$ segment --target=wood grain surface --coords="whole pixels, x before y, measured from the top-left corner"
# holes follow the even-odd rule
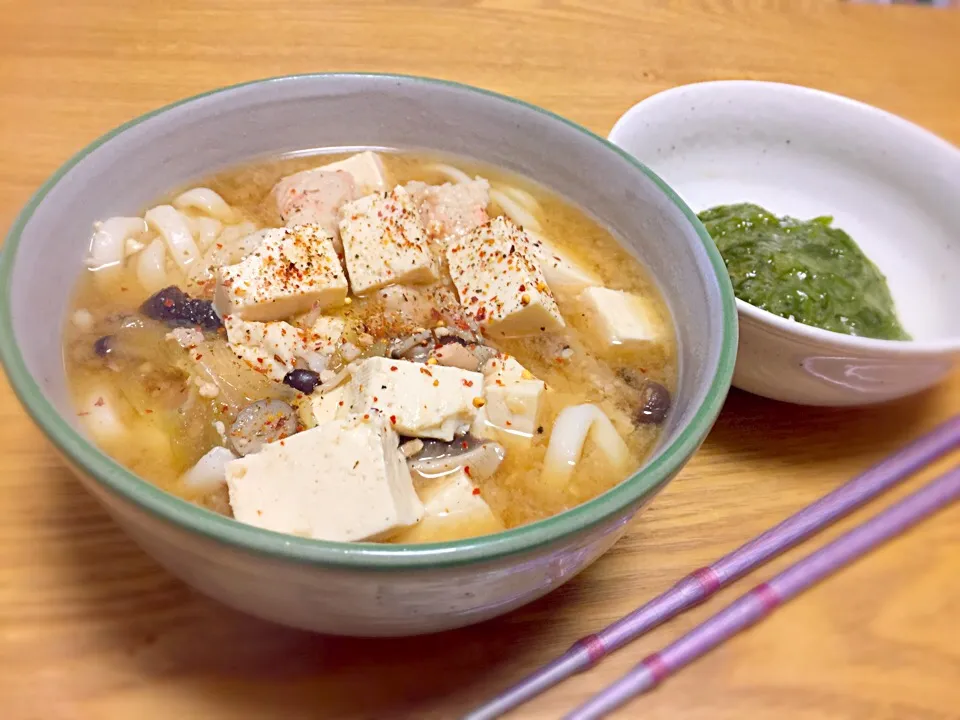
[[[704,448],[607,556],[559,591],[520,611],[478,627],[425,638],[382,641],[326,638],[290,631],[239,615],[193,593],[129,542],[71,476],[3,384],[0,393],[0,717],[14,720],[226,718],[451,718],[596,629],[814,499],[960,408],[960,376],[933,391],[880,409],[834,411],[790,407],[734,391]],[[830,2],[510,0],[387,2],[252,0],[0,0],[0,227],[6,228],[37,186],[75,151],[113,126],[167,102],[218,86],[276,74],[337,70],[398,71],[453,79],[505,92],[550,108],[605,134],[619,114],[639,99],[676,84],[712,79],[745,78],[787,81],[839,92],[898,113],[960,144],[960,13],[922,8],[861,6]],[[954,507],[791,603],[771,619],[733,640],[618,715],[659,720],[807,719],[932,720],[960,717],[960,507]],[[823,540],[818,539],[518,711],[520,717],[557,718],[641,658]],[[830,537],[876,510],[869,510],[825,535]],[[877,506],[919,485],[921,476]]]

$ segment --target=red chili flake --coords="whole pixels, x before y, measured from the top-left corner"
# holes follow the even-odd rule
[[[363,417],[364,420],[369,420],[370,416],[369,414],[364,414]]]
[[[285,440],[283,439],[282,438],[279,442],[280,446],[285,446]]]
[[[199,361],[200,360],[202,359],[203,355],[200,353],[199,353],[195,356],[195,360]]]
[[[526,290],[525,284],[521,284],[518,289],[522,292]]]
[[[222,404],[220,410],[221,408],[221,412],[225,413],[228,412],[229,408],[228,405],[224,404]]]
[[[464,473],[469,477],[473,476],[472,475],[469,465],[465,465],[463,469],[464,469]]]
[[[467,387],[472,387],[474,384],[473,380],[463,379],[462,384]]]
[[[217,249],[221,249],[223,248],[223,244],[221,243],[216,243],[216,245]]]
[[[479,495],[482,493],[481,492],[480,488],[474,488],[472,492],[473,495]]]
[[[395,415],[391,415],[389,419],[392,424],[396,424],[397,420],[397,418]]]
[[[428,369],[422,367],[419,369],[421,373],[426,375],[432,377],[432,375]]]
[[[339,406],[343,406],[344,405],[344,401],[340,400],[338,404]]]
[[[99,397],[95,402],[94,405],[98,407],[104,406],[105,402],[103,398],[104,397]]]
[[[512,424],[512,422],[508,420],[506,420],[505,423],[507,426],[511,426]]]
[[[145,409],[144,413],[145,412],[147,414],[152,414],[154,411],[151,409]]]
[[[373,396],[373,402],[378,402],[378,398],[377,396]]]
[[[396,366],[391,366],[390,369],[392,371],[397,371],[398,369],[398,367]]]

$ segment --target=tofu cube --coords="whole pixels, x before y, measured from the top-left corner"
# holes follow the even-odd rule
[[[339,210],[342,205],[365,195],[386,190],[386,174],[379,155],[368,150],[344,159],[282,178],[274,187],[272,192],[279,212],[287,227],[305,223],[316,223],[334,235],[334,244],[338,253],[342,251],[338,232]]]
[[[564,291],[572,295],[577,293],[588,287],[602,284],[598,275],[572,256],[569,252],[562,250],[558,246],[539,235],[534,235],[533,240],[539,251],[541,266],[546,280],[552,290],[562,294]]]
[[[336,419],[342,408],[347,406],[347,393],[348,385],[342,385],[322,393],[317,392],[310,397],[310,403],[314,424],[319,425]],[[345,409],[343,414],[347,414]]]
[[[248,322],[231,315],[224,316],[224,324],[227,334],[227,341],[232,351],[255,370],[280,383],[293,368],[297,357],[302,357],[307,350],[299,329],[285,322]]]
[[[483,369],[485,405],[473,428],[474,434],[483,437],[490,437],[498,432],[528,440],[536,434],[540,399],[546,387],[544,382],[536,378],[511,356],[502,356],[488,360]]]
[[[402,435],[451,441],[458,427],[472,424],[483,401],[484,375],[463,369],[373,357],[363,361],[354,369],[346,392],[348,398],[337,415],[369,413],[376,410],[389,420],[395,430]]]
[[[647,300],[640,296],[626,292],[599,287],[589,287],[579,295],[579,300],[589,327],[595,336],[610,350],[614,349],[631,352],[659,344],[663,341],[663,329],[662,324],[656,312]]]
[[[521,337],[556,331],[566,327],[556,302],[546,282],[540,264],[539,251],[524,231],[503,217],[497,217],[449,245],[446,252],[450,273],[465,311],[490,334],[502,337]]]
[[[340,171],[349,173],[353,178],[358,195],[365,195],[370,193],[381,192],[386,189],[386,172],[378,154],[371,151],[365,151],[351,156],[345,159],[319,167],[315,170],[331,172]]]
[[[227,464],[226,473],[230,503],[237,520],[268,530],[326,540],[346,542],[383,539],[420,521],[423,515],[423,506],[414,489],[409,470],[398,448],[398,436],[381,416],[371,415],[368,419],[348,418],[327,423],[266,446],[260,451]]]
[[[293,228],[278,228],[267,231],[258,249],[235,265],[221,267],[218,271],[214,304],[219,316],[234,315],[243,320],[266,322],[285,319],[308,310],[314,305],[325,308],[342,304],[347,296],[347,281],[334,249],[332,235],[315,225],[300,225]]]
[[[424,506],[424,516],[422,521],[412,528],[402,531],[391,539],[395,542],[412,543],[437,542],[489,534],[505,530],[504,525],[496,516],[470,479],[461,469],[435,481],[421,491],[420,496]]]
[[[359,294],[395,283],[418,284],[433,282],[438,279],[437,263],[431,252],[418,211],[409,193],[400,185],[389,192],[370,195],[342,206],[340,210],[340,232],[352,292]]]

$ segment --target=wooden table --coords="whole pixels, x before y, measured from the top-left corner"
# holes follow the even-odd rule
[[[66,470],[3,384],[0,394],[0,716],[6,719],[126,718],[450,718],[596,629],[810,501],[960,408],[960,376],[932,392],[880,409],[836,411],[780,405],[735,391],[702,451],[611,552],[580,577],[534,605],[485,625],[427,638],[379,641],[321,638],[283,629],[239,615],[193,593],[130,543]],[[960,144],[960,14],[939,10],[814,3],[684,3],[570,0],[361,2],[131,0],[0,0],[0,227],[6,227],[34,189],[73,152],[113,126],[166,102],[218,86],[276,74],[331,70],[395,71],[452,78],[538,102],[604,134],[622,111],[644,96],[677,84],[709,79],[746,78],[790,81],[838,92],[890,109]],[[622,712],[620,717],[697,720],[785,718],[944,719],[960,715],[960,508],[955,507],[812,591]],[[524,708],[521,717],[555,718],[659,646],[791,560],[795,553]]]

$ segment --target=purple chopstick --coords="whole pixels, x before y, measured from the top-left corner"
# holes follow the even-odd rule
[[[960,445],[960,415],[957,415],[865,472],[709,566],[695,571],[681,580],[667,591],[597,633],[580,639],[566,652],[491,700],[464,716],[464,720],[492,720],[515,708],[565,679],[598,663],[602,658],[653,628],[708,598],[718,590],[878,496],[921,468]]]
[[[725,608],[659,652],[651,654],[618,680],[594,696],[589,701],[566,716],[564,720],[595,720],[603,717],[635,696],[651,689],[683,667],[705,654],[738,632],[763,619],[784,603],[868,552],[960,498],[960,468],[955,468],[866,522],[794,564],[767,582],[760,584]]]

